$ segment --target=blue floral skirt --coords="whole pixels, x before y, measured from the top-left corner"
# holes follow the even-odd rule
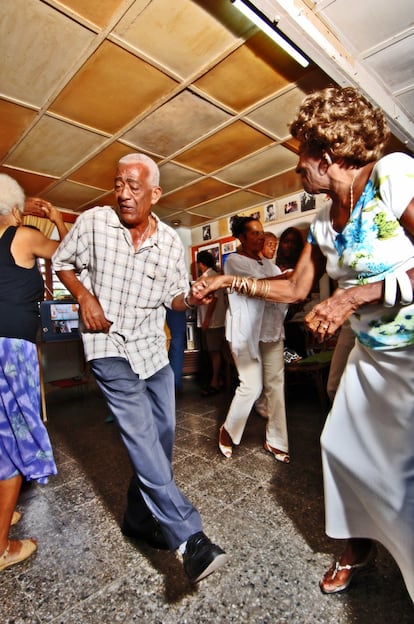
[[[57,473],[49,436],[40,416],[40,394],[39,365],[36,345],[26,340],[0,337],[0,480],[6,480],[20,474],[27,480],[35,480],[42,484],[47,483],[48,477]]]

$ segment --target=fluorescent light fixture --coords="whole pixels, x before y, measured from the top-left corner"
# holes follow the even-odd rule
[[[280,47],[303,67],[306,68],[309,64],[309,60],[287,41],[276,29],[276,25],[271,22],[268,18],[263,15],[258,13],[256,8],[249,2],[245,0],[231,0],[232,4],[243,14],[266,34]]]

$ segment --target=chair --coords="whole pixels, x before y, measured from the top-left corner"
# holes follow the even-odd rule
[[[78,305],[74,302],[67,300],[60,301],[41,301],[40,308],[41,329],[38,336],[37,345],[40,373],[40,387],[41,409],[43,421],[47,422],[47,407],[46,398],[47,392],[51,387],[62,388],[83,387],[87,388],[89,381],[89,369],[84,358],[82,342],[78,329]],[[66,323],[67,327],[63,333],[60,327],[61,323]]]
[[[287,389],[293,383],[300,383],[300,377],[307,376],[314,382],[321,406],[324,411],[327,411],[329,407],[329,399],[326,390],[326,385],[331,361],[337,338],[337,334],[320,344],[315,337],[308,329],[304,327],[306,350],[307,356],[301,359],[285,364],[286,384]]]

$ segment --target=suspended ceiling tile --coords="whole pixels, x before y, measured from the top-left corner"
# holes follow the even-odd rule
[[[168,162],[160,166],[160,183],[164,193],[166,193],[185,185],[189,184],[197,179],[201,179],[200,174],[180,166],[172,162]]]
[[[300,176],[293,170],[279,174],[257,184],[251,186],[251,189],[260,193],[267,195],[272,198],[276,198],[303,190]]]
[[[112,191],[109,193],[103,193],[95,198],[92,202],[86,203],[81,206],[77,212],[83,212],[91,208],[98,206],[110,206],[114,207],[116,204],[114,193]]]
[[[46,4],[35,0],[13,0],[13,2],[1,2],[0,11],[0,57],[2,61],[0,76],[0,94],[40,107],[46,102],[58,84],[93,38],[93,34],[83,27]]]
[[[368,58],[367,61],[376,72],[389,86],[392,91],[398,91],[408,87],[412,88],[414,75],[413,70],[414,38],[414,34],[384,48]]]
[[[234,45],[240,35],[246,30],[247,20],[231,7],[231,3],[226,0],[206,0],[202,1],[180,0],[152,0],[151,2],[145,1],[146,7],[143,11],[141,2],[133,6],[115,28],[114,33],[120,40],[142,52],[182,78],[188,77],[202,68]]]
[[[36,116],[36,112],[25,107],[14,104],[0,99],[0,118],[2,122],[0,137],[0,158],[3,158],[14,144],[20,137]]]
[[[6,164],[39,173],[46,173],[52,176],[61,176],[72,168],[89,153],[98,148],[104,141],[103,137],[51,117],[45,116],[38,122],[6,160]]]
[[[178,225],[186,227],[195,227],[206,223],[209,219],[201,216],[193,214],[189,212],[178,212],[173,214],[156,205],[154,211],[157,216],[168,224],[174,227],[177,227],[177,221],[181,222]]]
[[[176,214],[181,213],[181,212],[179,208],[175,209],[172,209],[168,207],[164,207],[159,201],[154,207],[153,205],[153,211],[159,218],[163,220],[167,218],[170,220],[174,218],[175,219]]]
[[[131,148],[118,142],[115,142],[102,150],[99,154],[93,157],[77,170],[72,172],[68,178],[69,180],[96,187],[108,190],[113,189],[116,166],[120,158],[132,152]]]
[[[15,179],[22,187],[25,192],[26,196],[38,196],[49,186],[55,182],[55,179],[27,172],[12,168],[13,167],[0,166],[0,172],[8,175]]]
[[[270,147],[220,171],[214,175],[220,179],[231,184],[242,186],[246,186],[269,177],[273,173],[289,169],[296,165],[297,160],[297,156],[281,145],[275,145]]]
[[[50,107],[51,112],[104,132],[115,133],[141,113],[152,106],[160,98],[165,96],[175,88],[177,83],[155,68],[109,41],[105,41],[88,60],[65,87]]]
[[[77,212],[80,208],[83,205],[94,200],[102,195],[102,190],[89,187],[73,183],[73,182],[64,181],[55,186],[53,189],[43,194],[43,197],[58,207],[72,210]]]
[[[257,125],[281,139],[289,136],[289,126],[306,95],[311,92],[326,87],[331,82],[321,71],[313,71],[298,83],[298,86],[290,88],[259,108],[246,115],[246,119],[251,120]]]
[[[272,139],[265,135],[255,130],[240,120],[235,122],[196,145],[173,159],[179,163],[188,166],[196,170],[208,173],[221,168],[231,163],[272,143]]]
[[[247,41],[245,45],[239,48],[230,54],[220,63],[195,82],[195,86],[212,97],[234,110],[240,112],[301,78],[307,70],[303,69],[280,48],[261,32]]]
[[[230,119],[230,115],[190,92],[186,90],[170,100],[138,124],[121,138],[151,153],[168,156],[178,151],[195,140],[209,132],[219,125]]]
[[[162,206],[167,208],[186,209],[191,207],[208,201],[214,198],[222,196],[234,191],[234,187],[213,178],[206,178],[196,183],[185,188],[169,194],[161,198],[159,202]]]
[[[166,211],[167,216],[182,211],[190,228],[196,225],[193,220],[210,221],[215,217],[190,214],[212,206],[214,192],[203,179],[203,174],[218,179],[217,170],[221,170],[220,182],[240,186],[251,195],[252,205],[236,209],[247,213],[260,197],[264,203],[300,190],[300,178],[293,172],[295,161],[285,175],[278,171],[285,163],[277,158],[266,160],[267,147],[271,153],[277,142],[297,154],[298,143],[288,136],[288,126],[305,94],[322,86],[320,78],[330,81],[321,70],[280,67],[281,52],[236,11],[230,0],[32,0],[0,1],[0,112],[3,123],[0,141],[0,156],[4,171],[12,172],[30,195],[45,194],[69,178],[66,189],[76,191],[73,210],[81,211],[101,203],[113,205],[112,181],[117,159],[130,151],[144,151],[159,160],[165,200],[175,190],[185,206],[202,200],[196,209],[174,207]],[[328,14],[352,56],[350,41],[361,50],[356,60],[391,92],[385,78],[391,79],[397,111],[400,102],[411,119],[414,106],[412,75],[412,44],[405,48],[412,30],[412,0],[399,0],[397,12],[393,3],[353,0],[306,1],[329,22]],[[51,118],[47,108],[53,97],[60,106],[62,121]],[[235,213],[227,201],[235,192],[226,195],[221,209],[228,215]],[[194,81],[204,75],[208,91],[194,86]],[[113,31],[108,27],[126,13]],[[337,27],[343,11],[344,31]],[[375,27],[366,32],[366,24],[375,22]],[[191,196],[183,200],[186,186]],[[393,144],[393,149],[405,149],[402,145]],[[261,3],[273,4],[273,0],[260,0]],[[118,47],[119,35],[126,38]],[[204,191],[197,199],[197,187]],[[77,123],[66,123],[73,116]],[[80,123],[90,128],[75,128]],[[96,128],[96,137],[89,129]],[[241,117],[248,110],[248,118]]]
[[[209,219],[217,218],[228,214],[235,213],[239,211],[262,203],[264,199],[263,197],[247,191],[238,191],[234,193],[204,204],[191,210],[192,214],[198,214]]]
[[[376,0],[336,0],[321,11],[326,20],[333,25],[334,30],[345,36],[347,41],[351,43],[356,51],[361,52],[375,46],[379,43],[394,38],[395,34],[404,31],[408,26],[413,24],[413,0],[400,0],[396,3],[386,1],[380,3]],[[379,4],[384,5],[379,8]]]
[[[124,0],[99,0],[99,2],[91,2],[91,0],[60,0],[60,4],[74,12],[74,13],[87,20],[99,27],[104,28],[110,21],[116,10],[124,4]]]

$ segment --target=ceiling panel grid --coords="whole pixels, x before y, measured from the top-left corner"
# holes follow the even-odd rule
[[[304,70],[233,8],[230,0],[16,0],[0,4],[0,50],[3,68],[0,77],[0,112],[3,122],[0,137],[0,170],[14,176],[29,194],[41,195],[63,209],[81,212],[97,204],[113,204],[113,172],[118,159],[133,150],[149,154],[159,164],[164,194],[155,211],[167,222],[194,227],[260,204],[290,191],[295,184],[296,146],[289,134],[288,125],[305,94],[333,82],[326,72],[312,64]],[[410,70],[397,53],[402,83],[395,73],[389,78],[405,107],[412,103],[411,92],[406,88]],[[340,1],[315,3],[314,9],[334,24],[345,4]],[[386,61],[380,49],[367,60],[379,73]],[[362,58],[366,49],[358,49],[358,34],[351,40],[346,21],[343,34]],[[383,36],[391,37],[400,24],[396,17]],[[372,48],[376,40],[366,43]]]

